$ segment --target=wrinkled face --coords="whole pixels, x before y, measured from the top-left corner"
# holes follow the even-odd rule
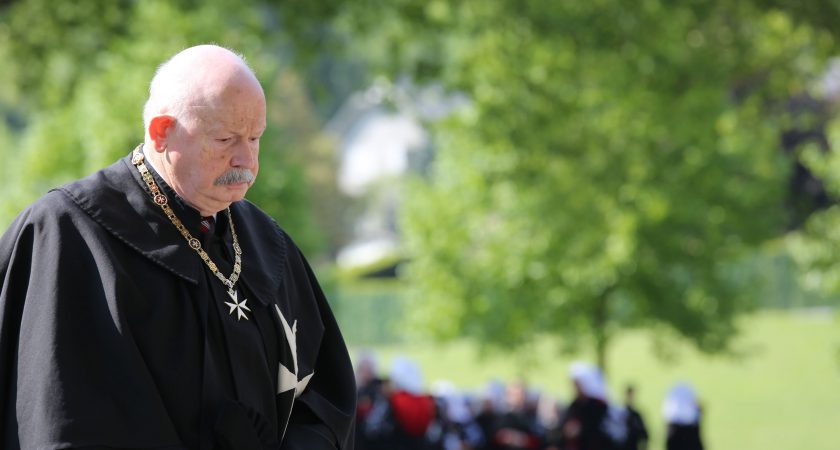
[[[253,183],[258,171],[259,140],[266,127],[266,109],[264,96],[259,86],[252,83],[237,83],[230,86],[217,96],[213,104],[188,105],[186,116],[178,120],[172,133],[167,140],[165,157],[169,182],[180,196],[203,214],[214,213],[222,210],[231,203],[243,199],[248,189]]]

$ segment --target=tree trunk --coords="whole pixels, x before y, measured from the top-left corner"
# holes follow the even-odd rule
[[[596,356],[596,363],[605,376],[607,372],[607,365],[606,356],[609,339],[607,327],[609,320],[609,298],[613,288],[612,286],[603,291],[596,299],[596,303],[593,318],[593,331]]]

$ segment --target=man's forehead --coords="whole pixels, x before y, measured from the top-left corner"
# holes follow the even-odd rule
[[[252,133],[261,133],[267,128],[267,123],[264,116],[258,117],[249,117],[249,115],[240,116],[236,116],[213,114],[194,114],[192,116],[197,125],[209,133],[219,132]]]
[[[250,105],[240,104],[238,105],[187,105],[186,108],[191,115],[201,120],[216,122],[228,118],[257,119],[261,121],[265,121],[265,106],[261,104]]]

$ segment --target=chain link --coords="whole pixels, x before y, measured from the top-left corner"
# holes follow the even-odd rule
[[[189,247],[196,251],[202,260],[216,277],[228,288],[232,289],[239,278],[241,270],[241,250],[235,230],[230,209],[226,208],[226,212],[232,235],[235,260],[232,273],[228,279],[219,271],[217,266],[203,249],[199,240],[193,237],[176,215],[169,205],[168,198],[158,187],[144,162],[145,157],[138,146],[133,152],[132,162],[138,169],[142,178],[150,190],[153,201],[158,205],[188,243]]]

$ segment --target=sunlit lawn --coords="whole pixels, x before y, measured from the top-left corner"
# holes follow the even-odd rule
[[[840,325],[835,316],[825,313],[807,313],[761,312],[744,321],[738,347],[750,350],[745,357],[705,356],[680,345],[677,359],[665,362],[654,356],[648,338],[639,332],[618,337],[609,354],[609,378],[613,399],[619,399],[624,385],[630,381],[637,386],[637,401],[652,432],[652,449],[664,449],[660,407],[664,393],[673,382],[686,379],[696,386],[706,411],[703,426],[703,434],[708,448],[715,450],[764,450],[787,449],[840,450]],[[386,370],[390,358],[397,354],[408,354],[421,364],[428,384],[436,380],[445,379],[464,389],[479,390],[491,379],[509,380],[523,374],[533,386],[568,399],[572,389],[566,375],[569,362],[583,357],[560,356],[546,344],[535,350],[538,362],[523,364],[515,357],[497,355],[479,358],[473,345],[462,342],[443,346],[420,344],[379,347],[381,367]]]

